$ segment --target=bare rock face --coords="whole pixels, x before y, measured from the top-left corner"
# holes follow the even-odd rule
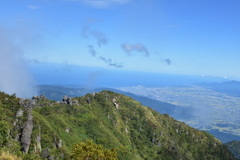
[[[29,148],[31,141],[31,137],[33,126],[33,118],[31,114],[31,112],[29,112],[27,121],[24,123],[22,133],[21,141],[23,153],[28,153]]]
[[[16,117],[20,117],[23,116],[24,111],[21,109],[19,109],[16,114]]]

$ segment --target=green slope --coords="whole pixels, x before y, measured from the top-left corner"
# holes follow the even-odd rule
[[[240,141],[231,141],[227,143],[224,144],[228,147],[228,148],[234,155],[235,158],[240,159]]]
[[[177,121],[166,114],[162,115],[148,107],[143,106],[138,102],[129,97],[109,91],[104,91],[94,94],[88,94],[82,97],[73,98],[63,102],[59,102],[48,100],[43,96],[34,98],[30,100],[20,100],[13,95],[11,96],[0,92],[0,127],[0,144],[1,148],[25,159],[35,159],[40,158],[45,155],[49,159],[54,157],[60,159],[70,159],[71,146],[75,143],[91,139],[97,144],[101,144],[107,149],[114,148],[118,148],[118,159],[122,160],[127,159],[131,160],[134,159],[138,160],[145,159],[157,160],[162,159],[171,160],[169,159],[195,160],[203,159],[208,160],[216,159],[229,160],[234,159],[232,155],[222,143],[209,133],[192,128],[182,122]],[[30,134],[29,149],[28,146],[28,141],[23,141],[23,139],[27,139]],[[27,154],[21,154],[20,149],[29,153]],[[45,154],[48,147],[50,153]],[[24,111],[21,115],[19,110]],[[32,124],[32,132],[28,135],[31,129]],[[30,115],[34,116],[32,121]]]

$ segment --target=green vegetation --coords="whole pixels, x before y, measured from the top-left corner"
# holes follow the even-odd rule
[[[170,103],[178,106],[169,106],[172,108],[165,111],[177,119],[183,121],[189,125],[200,130],[204,130],[209,132],[213,134],[224,143],[228,142],[232,140],[240,140],[240,127],[239,118],[240,110],[238,106],[240,105],[240,97],[233,96],[232,94],[221,92],[217,92],[217,89],[205,88],[200,86],[194,85],[189,85],[185,86],[178,86],[156,87],[146,87],[142,86],[130,87],[123,87],[118,89],[138,95],[147,97],[164,102]],[[161,113],[163,112],[157,107],[153,108]],[[182,110],[182,107],[185,107],[185,110]],[[239,92],[236,87],[235,90]],[[184,111],[182,115],[181,111]]]
[[[232,141],[224,144],[228,147],[228,148],[233,154],[235,158],[240,159],[240,142],[238,141]]]
[[[107,150],[109,149],[103,149],[103,147],[102,145],[98,145],[94,143],[90,140],[87,140],[86,143],[82,142],[73,145],[71,153],[71,158],[73,158],[75,160],[89,160],[87,159],[94,160],[117,160],[117,156],[116,151],[115,149]]]
[[[11,96],[0,92],[0,123],[1,127],[0,134],[0,147],[12,154],[22,158],[23,160],[51,158],[66,159],[71,159],[71,152],[73,158],[76,144],[83,146],[85,141],[91,139],[92,141],[90,146],[95,147],[103,146],[104,151],[112,151],[111,154],[115,153],[111,148],[116,148],[117,158],[121,160],[144,159],[158,160],[165,159],[169,160],[173,159],[196,160],[202,159],[229,160],[234,159],[232,155],[224,145],[210,134],[190,127],[183,122],[177,121],[166,114],[162,115],[148,107],[143,106],[138,102],[129,97],[109,91],[101,91],[103,92],[92,94],[88,94],[82,97],[73,98],[70,100],[78,102],[71,105],[61,102],[57,102],[42,98],[21,101],[13,95]],[[23,147],[22,137],[23,132],[22,127],[32,125],[31,139],[27,155],[22,153]],[[28,116],[33,115],[32,122]],[[20,109],[23,113],[17,115]],[[27,145],[29,143],[23,142]]]

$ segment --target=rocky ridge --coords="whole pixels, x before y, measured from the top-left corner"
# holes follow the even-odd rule
[[[1,115],[0,124],[0,130],[4,137],[0,137],[0,146],[7,148],[12,152],[20,155],[19,151],[25,155],[34,159],[42,159],[46,158],[50,160],[57,159],[70,159],[70,152],[72,144],[88,139],[92,139],[95,143],[100,144],[107,148],[118,148],[118,158],[121,159],[182,159],[234,159],[231,154],[221,142],[208,133],[199,131],[175,120],[167,114],[162,115],[148,107],[143,106],[138,102],[126,96],[108,91],[104,91],[97,93],[87,94],[81,97],[71,98],[64,96],[62,101],[52,101],[48,99],[43,95],[39,96],[35,96],[30,99],[23,99],[17,98],[14,95],[10,96],[1,92],[0,95],[0,110],[3,110],[7,116]]]

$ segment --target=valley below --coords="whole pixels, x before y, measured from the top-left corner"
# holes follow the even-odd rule
[[[226,93],[214,91],[213,89],[200,86],[196,85],[186,85],[184,86],[176,86],[154,87],[134,86],[130,87],[126,87],[116,88],[119,90],[146,97],[156,100],[169,103],[178,106],[188,107],[189,111],[192,116],[191,118],[187,117],[184,117],[184,114],[175,118],[186,123],[191,126],[198,129],[207,131],[211,133],[223,142],[225,143],[232,140],[240,140],[240,126],[239,122],[240,112],[240,97],[235,96]],[[176,116],[179,113],[175,113]]]

